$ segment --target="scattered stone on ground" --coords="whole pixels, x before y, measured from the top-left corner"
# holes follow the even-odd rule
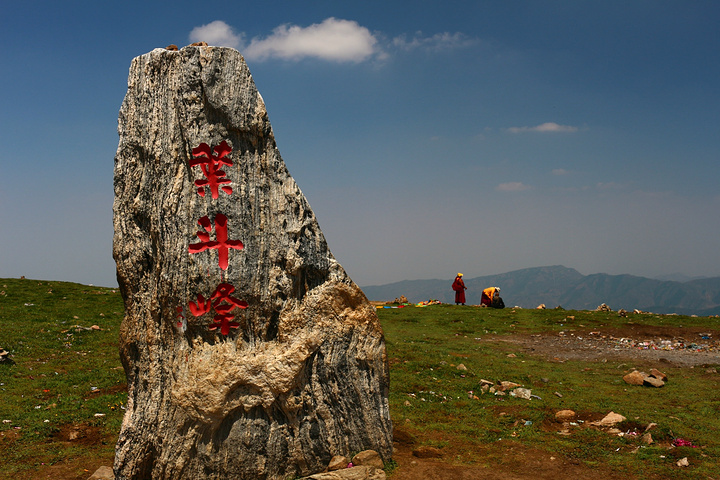
[[[603,303],[595,309],[597,311],[609,312],[613,310],[607,305],[608,304]]]
[[[633,324],[624,329],[610,328],[602,330],[591,330],[580,325],[568,331],[546,334],[503,336],[490,335],[483,338],[483,342],[499,342],[519,345],[530,354],[543,356],[558,362],[577,359],[606,361],[627,358],[654,363],[660,362],[666,365],[680,367],[701,366],[708,369],[707,373],[717,373],[718,355],[720,351],[720,330],[710,332],[697,329],[674,326],[648,326]]]
[[[510,389],[514,389],[518,387],[521,387],[521,385],[513,382],[507,381],[503,381],[499,383],[501,391],[509,390]]]
[[[339,455],[333,456],[328,466],[328,470],[333,471],[348,467],[348,465],[350,462],[347,457]]]
[[[666,384],[663,381],[652,376],[649,376],[645,378],[643,386],[651,386],[657,388],[663,387]]]
[[[366,450],[358,453],[349,461],[347,457],[340,455],[334,456],[329,463],[326,471],[314,474],[307,477],[303,477],[303,480],[386,480],[386,475],[383,469],[384,466],[379,453],[373,450]]]
[[[429,446],[419,446],[412,451],[413,456],[420,458],[441,458],[443,455],[441,450],[435,447]]]
[[[368,466],[355,466],[331,472],[325,472],[312,475],[303,478],[302,480],[384,480],[387,478],[384,470]]]
[[[563,422],[568,421],[568,422],[574,419],[576,415],[576,412],[572,410],[568,409],[564,410],[561,410],[555,413],[555,419]]]
[[[633,385],[637,385],[641,386],[644,382],[644,378],[648,375],[636,370],[633,371],[625,375],[622,379],[628,384]]]
[[[611,411],[611,412],[607,414],[604,418],[600,420],[595,422],[591,422],[591,425],[601,427],[612,427],[626,420],[626,417]]]
[[[87,480],[114,480],[114,473],[112,468],[107,466],[100,466]]]
[[[363,465],[382,469],[384,465],[382,460],[380,456],[377,451],[371,450],[364,450],[352,457],[351,463],[354,465]]]
[[[685,467],[689,466],[689,462],[687,457],[684,457],[676,462],[676,465],[679,467]]]
[[[11,357],[13,356],[7,351],[2,348],[0,348],[0,363],[13,364],[14,364],[14,362]]]
[[[532,394],[530,389],[522,388],[518,387],[511,391],[510,395],[515,397],[527,400],[531,400],[531,396]]]
[[[402,295],[400,297],[396,298],[395,299],[393,303],[402,304],[404,304],[409,303],[409,302],[406,296]]]
[[[667,375],[654,368],[653,367],[650,374],[635,370],[625,375],[622,379],[628,384],[642,386],[650,386],[658,388],[663,387],[667,381]]]

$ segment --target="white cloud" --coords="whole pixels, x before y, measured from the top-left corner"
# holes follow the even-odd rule
[[[361,62],[374,55],[382,53],[377,45],[377,40],[367,28],[360,26],[357,22],[333,18],[331,17],[318,24],[314,24],[304,28],[293,25],[282,25],[274,29],[272,35],[265,38],[253,38],[249,45],[242,52],[247,59],[262,60],[274,57],[290,60],[296,60],[306,57],[314,57],[330,61],[349,62]]]
[[[514,192],[519,191],[523,191],[529,189],[530,187],[526,185],[521,182],[508,182],[506,183],[499,184],[496,188],[497,191]]]
[[[615,182],[598,182],[596,185],[597,189],[602,191],[613,190],[618,190],[625,189],[626,185]]]
[[[210,45],[219,46],[231,47],[236,49],[240,48],[243,42],[243,38],[242,34],[236,34],[230,26],[221,20],[217,20],[208,24],[193,28],[189,36],[191,43],[203,41]]]
[[[445,32],[426,37],[419,31],[409,41],[404,34],[388,41],[382,34],[373,34],[366,28],[353,21],[330,17],[319,23],[304,27],[288,24],[278,26],[267,37],[254,37],[249,43],[245,42],[245,33],[235,33],[233,28],[223,21],[219,20],[194,28],[189,35],[191,42],[204,41],[211,45],[232,47],[238,49],[248,60],[261,61],[273,58],[289,60],[300,60],[307,57],[319,58],[328,61],[357,63],[371,59],[385,60],[388,56],[385,50],[406,51],[420,49],[437,52],[476,45],[480,41],[459,32],[453,33]]]
[[[419,48],[423,48],[435,51],[440,51],[470,46],[476,44],[477,40],[469,37],[460,32],[452,33],[447,32],[436,34],[430,37],[423,36],[421,32],[417,32],[413,38],[409,40],[403,35],[396,37],[391,41],[391,45],[396,48],[403,50],[411,50]]]
[[[572,133],[578,131],[578,128],[573,126],[562,125],[552,122],[548,122],[532,127],[511,127],[507,129],[508,132],[513,133],[535,132],[546,133]]]

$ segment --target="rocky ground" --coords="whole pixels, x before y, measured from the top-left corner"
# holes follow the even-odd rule
[[[527,335],[484,337],[482,341],[507,343],[518,347],[531,355],[538,355],[550,361],[582,360],[595,361],[628,361],[638,367],[661,364],[671,367],[690,368],[701,367],[711,370],[720,365],[720,330],[705,330],[676,327],[653,327],[641,325],[629,325],[621,329],[594,330],[577,328],[565,332]],[[401,425],[395,425],[394,457],[398,465],[390,480],[511,480],[528,478],[558,480],[582,478],[604,480],[627,479],[627,476],[611,472],[601,467],[590,468],[571,460],[555,457],[545,452],[527,447],[511,439],[498,442],[477,452],[478,464],[473,466],[453,464],[453,449],[464,451],[475,446],[454,445],[443,448],[442,456],[430,449],[421,449]],[[59,480],[72,479],[86,479],[102,465],[111,465],[112,459],[100,459],[92,465],[83,464],[81,471],[77,461],[70,460],[51,466],[40,472],[35,478]],[[88,441],[93,440],[92,432],[86,432],[81,438]]]
[[[639,367],[665,364],[670,367],[690,368],[701,367],[717,373],[720,362],[720,330],[703,330],[690,328],[629,325],[625,328],[599,330],[581,329],[553,334],[482,337],[483,341],[508,343],[516,345],[529,354],[543,357],[550,361],[582,360],[591,361],[628,361]],[[463,449],[457,445],[444,448],[442,457],[421,458],[417,455],[426,456],[412,443],[412,437],[405,433],[401,426],[395,426],[395,458],[400,466],[391,480],[481,480],[485,479],[510,480],[531,478],[554,480],[575,479],[579,478],[604,480],[627,479],[626,475],[611,472],[601,467],[590,468],[579,463],[554,457],[546,452],[529,448],[511,440],[497,442],[483,452],[477,452],[479,458],[492,458],[495,464],[498,460],[502,465],[501,469],[495,465],[459,466],[451,464],[452,448]]]
[[[626,360],[650,363],[664,363],[674,367],[689,367],[720,364],[720,330],[716,330],[663,326],[630,325],[621,329],[604,329],[600,330],[582,329],[575,329],[571,332],[560,332],[556,334],[524,335],[489,337],[483,340],[519,344],[526,352],[556,361],[573,360],[601,361]]]

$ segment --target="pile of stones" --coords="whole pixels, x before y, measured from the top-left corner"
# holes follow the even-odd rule
[[[0,348],[0,364],[13,364],[14,362],[11,358],[11,357],[10,353],[2,348]]]
[[[627,383],[631,385],[646,386],[658,388],[663,387],[668,380],[667,375],[654,368],[648,373],[634,370],[623,377],[623,380]]]
[[[307,477],[304,477],[300,480],[386,480],[387,476],[383,469],[384,465],[379,453],[373,450],[364,450],[349,459],[345,456],[337,455],[332,458],[324,472],[311,475]],[[104,466],[96,470],[87,480],[116,480],[112,468]]]
[[[366,450],[357,454],[350,459],[342,455],[334,456],[328,465],[327,471],[311,475],[301,480],[386,480],[386,474],[383,468],[383,462],[378,452],[371,450]]]

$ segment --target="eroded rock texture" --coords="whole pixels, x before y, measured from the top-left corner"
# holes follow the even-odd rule
[[[119,114],[119,147],[115,158],[114,249],[118,279],[126,307],[119,343],[128,383],[129,399],[116,450],[116,479],[277,479],[321,471],[334,455],[349,455],[373,448],[386,460],[393,454],[388,404],[388,374],[383,335],[374,309],[332,256],[307,201],[288,172],[278,152],[262,98],[241,55],[231,48],[187,47],[175,52],[160,48],[132,60],[126,96]]]

